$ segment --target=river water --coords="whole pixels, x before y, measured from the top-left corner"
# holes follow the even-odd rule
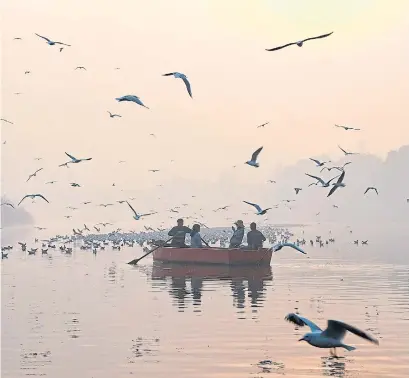
[[[2,377],[42,376],[63,378],[178,377],[200,378],[205,377],[269,377],[273,376],[302,377],[409,377],[409,267],[406,250],[400,250],[394,237],[381,243],[354,246],[349,239],[321,248],[305,246],[309,258],[290,250],[283,250],[273,256],[271,268],[230,268],[201,266],[191,267],[152,264],[152,258],[146,258],[135,268],[125,263],[144,252],[138,247],[113,251],[110,247],[94,256],[91,251],[75,250],[71,256],[52,251],[49,256],[28,256],[15,246],[8,259],[2,260],[2,349]],[[328,350],[318,349],[297,341],[305,331],[285,321],[284,316],[290,312],[297,312],[324,327],[327,319],[338,319],[368,331],[380,340],[378,347],[349,333],[345,342],[358,348],[352,352],[338,350],[339,359],[330,356]]]

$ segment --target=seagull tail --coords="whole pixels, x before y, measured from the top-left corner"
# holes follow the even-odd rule
[[[356,347],[351,346],[347,345],[343,345],[343,347],[349,351],[352,351],[356,349]]]

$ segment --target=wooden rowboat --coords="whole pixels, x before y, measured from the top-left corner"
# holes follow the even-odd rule
[[[270,265],[272,255],[272,251],[266,248],[255,250],[234,249],[226,248],[187,248],[165,247],[161,247],[153,252],[153,260],[158,261],[172,263],[183,263],[206,264],[240,265]]]

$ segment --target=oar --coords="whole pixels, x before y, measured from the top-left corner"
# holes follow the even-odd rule
[[[141,260],[145,257],[161,247],[162,247],[168,243],[174,238],[172,236],[171,238],[167,240],[164,244],[156,247],[151,250],[145,254],[141,257],[137,259],[131,260],[133,261],[128,262],[128,264],[133,265],[135,265]]]
[[[207,247],[211,248],[211,247],[202,237],[201,240]]]

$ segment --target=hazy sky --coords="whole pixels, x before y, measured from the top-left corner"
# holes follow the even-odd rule
[[[195,1],[81,0],[6,0],[1,3],[1,116],[12,121],[14,125],[1,123],[2,153],[2,192],[16,201],[29,192],[41,192],[48,196],[53,205],[27,202],[26,207],[45,222],[53,216],[62,216],[65,206],[77,206],[81,201],[110,202],[131,196],[138,197],[134,204],[140,212],[176,205],[166,185],[180,188],[185,180],[206,181],[209,189],[195,211],[209,203],[219,190],[224,190],[227,198],[231,189],[223,185],[226,177],[234,177],[235,182],[263,183],[280,167],[292,164],[302,158],[328,155],[336,160],[340,155],[337,143],[347,149],[385,157],[390,150],[409,143],[409,48],[409,1],[343,0]],[[332,31],[330,38],[308,42],[301,48],[294,46],[275,52],[265,52],[267,48]],[[160,75],[174,71],[184,72],[192,83],[193,100],[188,97],[182,81]],[[79,164],[68,169],[56,167],[67,160],[64,151],[79,157],[93,157],[92,161]],[[116,103],[115,97],[135,93],[148,106],[148,110],[131,103]],[[243,164],[261,144],[260,167],[257,171]],[[33,33],[71,44],[60,53],[57,46],[50,47]],[[362,132],[347,132],[333,127],[334,122],[361,128]],[[27,184],[27,176],[40,166],[45,169]],[[106,110],[121,114],[122,118],[110,119]],[[130,215],[123,207],[115,213],[117,217]],[[54,187],[43,185],[48,180],[58,180]],[[68,182],[78,182],[83,188],[71,188]],[[257,124],[271,122],[265,129],[256,129]],[[73,70],[82,64],[88,71]],[[153,175],[147,169],[161,169]],[[232,189],[240,191],[240,183]],[[96,211],[94,206],[87,216]]]

